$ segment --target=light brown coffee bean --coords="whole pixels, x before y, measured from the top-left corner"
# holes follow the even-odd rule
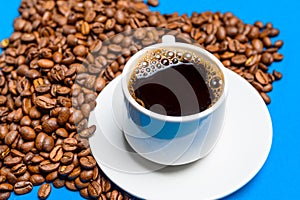
[[[99,183],[95,181],[91,182],[88,186],[88,191],[89,195],[93,198],[95,198],[100,197],[98,196],[102,193],[102,189]]]
[[[63,156],[63,150],[61,145],[58,145],[54,147],[50,153],[49,157],[52,162],[59,162],[60,160]]]
[[[14,186],[14,192],[19,195],[24,194],[31,192],[31,191],[33,187],[32,183],[28,181],[19,181],[21,182],[17,182]]]
[[[60,188],[64,186],[65,184],[65,180],[63,179],[58,178],[53,181],[53,186],[56,188]]]
[[[58,178],[58,172],[56,171],[54,171],[50,173],[45,177],[46,181],[47,182],[51,182]]]
[[[83,170],[80,174],[80,180],[83,182],[90,182],[88,181],[92,180],[93,176],[93,170]]]
[[[30,141],[34,140],[36,136],[36,133],[35,132],[31,127],[27,126],[23,126],[22,128],[21,126],[20,133],[23,139]]]
[[[54,132],[58,127],[59,127],[57,122],[57,118],[51,118],[49,119],[44,121],[42,124],[43,131],[44,131],[49,134],[50,133]]]
[[[68,189],[72,191],[76,191],[77,189],[75,185],[74,181],[65,181],[65,185]]]
[[[49,69],[53,67],[54,66],[54,62],[51,60],[45,59],[42,59],[38,60],[37,64],[39,64],[37,65],[43,69]]]
[[[42,184],[45,180],[45,179],[42,175],[38,174],[34,174],[30,177],[30,181],[34,186]]]
[[[8,183],[1,183],[0,186],[0,193],[7,192],[8,192],[12,191],[14,187],[12,187],[14,186]]]
[[[0,198],[1,200],[5,200],[9,199],[11,193],[9,192],[0,192]]]
[[[48,198],[49,194],[50,196],[51,189],[51,185],[47,183],[42,185],[41,185],[38,191],[38,195],[39,199],[44,199]]]
[[[37,106],[43,109],[51,109],[55,107],[57,103],[56,99],[52,99],[45,96],[38,96],[36,100],[36,102],[35,100]]]
[[[85,129],[79,133],[80,137],[87,138],[91,137],[94,133],[96,130],[96,126],[94,125],[90,127],[86,129]]]
[[[74,168],[74,165],[72,164],[68,165],[61,165],[58,170],[58,173],[62,176],[66,176],[72,172]]]
[[[262,56],[261,60],[264,64],[269,65],[273,62],[273,58],[272,54],[271,54],[267,52],[265,53],[263,53]]]
[[[269,80],[266,74],[260,70],[257,70],[256,74],[255,72],[255,77],[258,82],[263,85],[269,84],[268,83],[269,81],[267,80]]]
[[[51,163],[51,161],[47,160],[43,161],[39,164],[39,166],[40,171],[47,173],[53,172],[53,171],[57,170],[60,164],[61,163]]]
[[[77,149],[77,140],[73,138],[66,138],[65,140],[64,138],[63,144],[62,146],[65,151],[73,151]]]
[[[11,172],[16,176],[18,176],[22,175],[26,172],[27,168],[25,164],[20,163],[16,165],[11,168]]]
[[[96,165],[96,160],[91,156],[86,156],[88,157],[84,157],[80,158],[80,159],[79,161],[81,166],[86,169],[93,169]]]
[[[231,58],[231,62],[236,65],[240,65],[245,63],[247,61],[247,57],[245,55],[239,54],[241,55],[235,55],[235,56]]]

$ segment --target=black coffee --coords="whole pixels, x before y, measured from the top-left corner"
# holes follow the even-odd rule
[[[155,52],[141,61],[131,76],[129,87],[131,94],[140,105],[154,112],[165,115],[172,116],[185,116],[195,114],[205,110],[211,106],[219,97],[222,91],[223,86],[222,81],[222,76],[220,70],[211,66],[195,55],[191,52],[183,52],[176,50],[169,51],[165,49]]]

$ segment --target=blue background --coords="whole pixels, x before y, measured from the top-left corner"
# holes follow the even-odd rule
[[[160,6],[152,9],[164,13],[180,12],[179,14],[187,13],[190,14],[194,11],[200,12],[205,11],[219,11],[224,12],[231,11],[238,17],[248,23],[254,23],[257,19],[265,22],[272,22],[276,28],[279,28],[281,32],[277,39],[283,39],[285,44],[280,51],[285,57],[282,62],[273,64],[270,70],[276,69],[284,74],[283,79],[273,84],[274,88],[270,95],[272,99],[272,103],[268,106],[272,119],[274,132],[272,148],[269,156],[261,171],[246,186],[224,199],[241,199],[245,200],[250,199],[300,199],[300,133],[299,128],[300,116],[299,118],[300,110],[299,102],[300,94],[299,84],[300,76],[299,65],[296,59],[299,58],[299,32],[300,34],[299,21],[300,17],[299,10],[299,3],[295,0],[286,1],[274,0],[253,0],[249,1],[243,0],[161,0]],[[0,15],[0,40],[4,38],[9,37],[13,30],[12,25],[14,18],[18,16],[17,10],[21,1],[19,0],[13,0],[9,1],[0,1],[1,10]],[[49,199],[81,199],[79,192],[71,192],[66,189],[53,189]],[[10,199],[37,199],[37,186],[31,193],[23,196],[12,195]]]

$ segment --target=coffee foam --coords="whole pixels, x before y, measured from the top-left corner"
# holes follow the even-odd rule
[[[199,71],[201,74],[210,90],[212,105],[219,99],[223,92],[224,86],[224,77],[220,69],[214,64],[208,61],[194,51],[178,48],[158,48],[160,49],[150,50],[138,61],[131,74],[128,85],[128,88],[131,95],[141,106],[143,102],[135,97],[133,85],[137,79],[141,79],[149,77],[158,72],[167,68],[175,66],[179,64],[186,63],[191,63],[198,66],[200,66],[204,69]]]

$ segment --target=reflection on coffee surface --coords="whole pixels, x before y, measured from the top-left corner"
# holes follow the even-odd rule
[[[209,62],[195,52],[177,48],[163,48],[163,49],[149,50],[144,57],[140,59],[132,72],[128,85],[129,91],[133,98],[141,105],[147,109],[159,114],[171,116],[185,116],[195,114],[205,110],[213,105],[220,97],[223,91],[224,86],[223,81],[223,75],[221,71],[216,65]]]

